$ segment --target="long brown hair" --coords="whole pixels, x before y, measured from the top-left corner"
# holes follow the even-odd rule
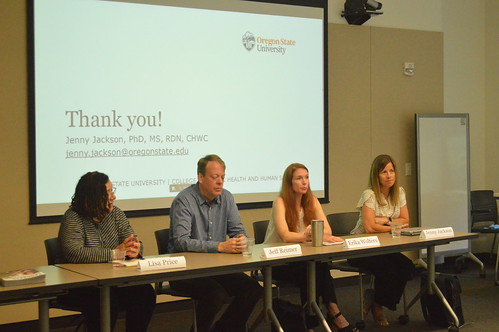
[[[295,192],[293,191],[292,182],[294,172],[298,169],[305,169],[308,173],[308,169],[303,164],[297,163],[293,163],[287,167],[283,175],[280,197],[283,199],[285,208],[285,219],[290,231],[298,232],[299,212],[296,208],[295,201]],[[314,197],[309,185],[306,193],[302,196],[301,205],[304,211],[304,216],[303,221],[305,226],[308,226],[315,217],[314,202]]]
[[[107,192],[106,184],[109,180],[109,178],[106,174],[98,172],[88,172],[80,178],[75,190],[70,207],[80,215],[87,218],[96,219],[101,221],[109,212],[108,206],[109,196]]]
[[[382,154],[377,156],[372,162],[368,186],[372,189],[375,194],[377,201],[379,205],[386,205],[386,203],[382,201],[382,195],[380,190],[379,175],[388,164],[392,163],[395,173],[395,181],[389,192],[389,197],[390,203],[394,206],[398,205],[399,197],[399,190],[397,168],[395,163],[392,157],[386,154]]]

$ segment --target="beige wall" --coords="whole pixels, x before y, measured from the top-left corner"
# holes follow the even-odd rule
[[[401,177],[401,184],[408,189],[411,217],[415,221],[415,164],[413,112],[441,112],[443,108],[442,92],[444,88],[442,70],[456,70],[442,66],[442,44],[447,46],[446,33],[383,28],[357,27],[340,24],[330,26],[330,115],[330,195],[332,203],[324,206],[326,213],[352,210],[361,190],[365,187],[370,160],[376,155],[383,152],[393,154],[403,172],[405,163],[412,163],[413,175]],[[0,151],[2,158],[0,169],[2,189],[0,199],[2,232],[4,244],[0,248],[0,271],[25,266],[45,265],[46,259],[42,239],[56,236],[58,224],[28,225],[29,212],[28,153],[25,3],[19,0],[1,0],[0,6]],[[484,105],[487,109],[485,126],[487,138],[497,140],[497,100],[498,76],[497,17],[488,10],[485,14],[487,36],[485,40],[487,65],[495,66],[491,72],[485,70],[487,86]],[[146,254],[156,253],[153,231],[170,225],[168,216],[131,219],[132,225],[146,244]],[[499,192],[497,147],[491,143],[484,148],[483,157],[478,159],[485,174],[477,175]],[[23,304],[11,306],[0,306],[0,324],[36,318],[36,304]],[[241,210],[243,221],[251,233],[251,221],[268,218],[269,209]],[[421,7],[417,13],[429,19],[430,29],[409,28],[423,30],[438,30],[439,24],[452,22],[452,16],[439,22],[430,8]],[[416,64],[416,75],[411,79],[402,76],[401,63],[413,60]],[[477,1],[480,8],[497,9],[497,1]],[[394,27],[404,27],[404,15],[415,16],[415,11],[398,13],[400,24]],[[451,93],[458,94],[469,87],[464,80]],[[483,33],[481,25],[474,33]],[[387,8],[392,1],[382,1]],[[479,56],[474,61],[486,61]],[[482,11],[471,15],[482,15]],[[74,185],[57,183],[53,185]],[[468,60],[456,55],[458,59]]]
[[[499,138],[499,46],[499,1],[495,0],[487,0],[485,10],[485,68],[485,108],[486,112],[485,117],[485,156],[486,154],[485,170],[486,174],[484,187],[493,188],[495,192],[499,192],[499,150],[498,146]]]
[[[485,13],[483,3],[478,2],[476,6],[450,6],[444,14],[444,22],[467,22],[471,24],[448,24],[443,31],[446,35],[445,46],[447,51],[451,54],[460,56],[449,56],[444,64],[445,74],[445,96],[444,100],[446,113],[470,113],[470,155],[471,185],[472,189],[484,189],[487,185],[485,181],[485,133],[484,129],[485,125],[485,47]]]
[[[373,158],[379,154],[386,153],[392,155],[398,163],[400,184],[406,188],[412,224],[417,223],[416,163],[414,113],[443,113],[443,34],[436,32],[331,24],[329,28],[329,85],[330,163],[331,167],[330,184],[331,204],[325,208],[327,212],[342,212],[354,210],[361,191],[366,187],[370,165]],[[404,62],[415,62],[416,74],[412,77],[405,76],[402,69]],[[410,163],[412,170],[412,175],[405,175],[405,164]]]

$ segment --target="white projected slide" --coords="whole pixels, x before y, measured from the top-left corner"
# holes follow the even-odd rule
[[[31,170],[36,183],[36,217],[60,215],[67,209],[77,182],[84,173],[96,170],[108,174],[117,190],[117,205],[126,210],[169,209],[172,200],[180,190],[197,181],[196,166],[198,159],[207,154],[218,154],[227,164],[225,187],[235,195],[237,203],[271,202],[279,192],[283,170],[292,162],[301,162],[309,167],[314,192],[320,197],[325,196],[324,49],[324,9],[240,1],[200,1],[211,9],[189,8],[168,5],[168,0],[149,1],[154,4],[132,2],[87,0],[34,0],[34,62],[33,79],[36,168]],[[192,7],[198,5],[190,1],[175,1]]]

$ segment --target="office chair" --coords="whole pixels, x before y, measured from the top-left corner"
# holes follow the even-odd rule
[[[269,220],[263,220],[261,221],[257,221],[253,222],[253,228],[255,240],[255,244],[260,244],[264,242],[265,237],[269,222]]]
[[[157,241],[158,254],[167,254],[169,239],[169,229],[162,229],[160,230],[156,230],[155,233],[156,243]],[[164,294],[172,296],[190,298],[190,296],[182,292],[176,291],[170,287],[168,283],[159,282],[155,284],[156,294],[159,295]],[[192,302],[193,310],[193,331],[196,332],[197,330],[196,311],[197,301],[191,298]]]
[[[255,240],[255,244],[260,244],[264,242],[265,237],[267,229],[269,224],[269,220],[264,220],[260,221],[253,222],[253,228]],[[275,288],[276,292],[276,297],[279,298],[280,296],[280,288],[297,287],[286,281],[280,281],[272,280],[272,283]],[[258,271],[253,271],[251,275],[259,281],[263,281],[263,275]]]
[[[54,238],[49,238],[44,241],[47,257],[48,265],[62,264],[66,262],[63,254],[59,239],[58,237]],[[58,302],[57,298],[49,300],[49,308],[78,312],[80,313],[75,319],[77,321],[79,320],[75,331],[78,331],[84,324],[84,318],[82,314],[81,316],[81,308],[78,307],[60,303]]]
[[[253,222],[253,227],[255,242],[255,244],[260,244],[264,242],[265,237],[267,229],[269,222],[269,220],[264,220],[260,221],[257,221]],[[256,270],[257,271],[251,271],[251,276],[260,282],[263,282],[263,276],[260,271]],[[277,287],[277,292],[279,291]]]
[[[495,245],[497,234],[499,233],[499,229],[490,228],[491,225],[498,224],[498,212],[496,199],[492,190],[476,190],[470,192],[471,206],[471,216],[472,220],[471,225],[471,232],[484,233],[489,233],[494,234],[494,237],[490,252],[490,256],[492,257]]]
[[[341,261],[337,262],[331,262],[330,265],[331,269],[336,269],[345,272],[352,272],[357,274],[359,279],[360,319],[356,324],[357,329],[362,329],[365,327],[364,306],[370,305],[370,303],[366,304],[364,302],[364,296],[363,275],[371,276],[370,284],[373,289],[374,277],[368,270],[350,265],[347,261]],[[326,215],[327,220],[335,236],[343,236],[350,235],[350,231],[355,228],[359,217],[359,212],[345,212],[343,213],[335,213]],[[372,295],[370,291],[367,295]]]
[[[52,238],[44,240],[47,257],[48,264],[51,265],[62,264],[66,262],[60,244],[59,238],[57,236],[56,238]]]
[[[498,224],[498,216],[497,201],[492,190],[476,190],[470,192],[471,206],[471,232],[479,233],[494,234],[493,241],[490,252],[490,257],[493,257],[493,253],[495,246],[497,235],[499,232],[499,228],[489,227]],[[499,247],[498,247],[495,272],[495,283],[498,284],[498,274],[499,252]]]

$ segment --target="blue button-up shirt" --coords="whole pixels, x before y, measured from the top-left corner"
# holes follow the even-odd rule
[[[182,252],[217,252],[219,242],[223,242],[227,240],[227,235],[232,238],[240,234],[247,236],[243,226],[232,194],[223,188],[223,192],[210,203],[203,197],[199,189],[199,184],[196,183],[183,190],[177,195],[172,204],[170,211],[170,234],[168,250],[169,253]]]

